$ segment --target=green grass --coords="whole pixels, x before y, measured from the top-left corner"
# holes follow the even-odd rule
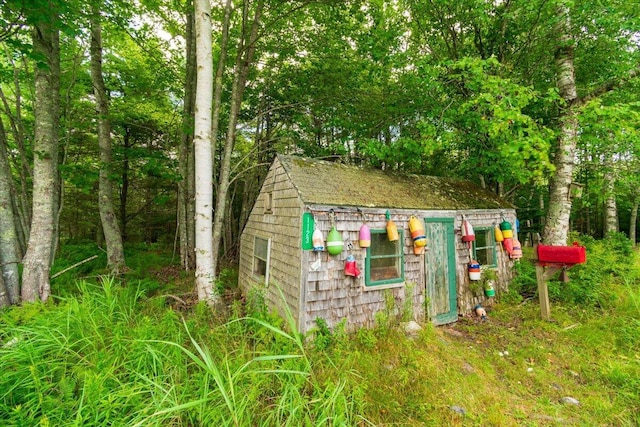
[[[148,272],[163,271],[168,259],[161,254],[133,253],[131,273],[122,280],[96,276],[89,269],[78,272],[85,280],[64,279],[53,302],[11,308],[0,313],[0,425],[5,426],[434,426],[636,426],[640,424],[640,296],[638,255],[617,241],[588,242],[588,264],[571,270],[572,287],[553,282],[552,322],[541,321],[539,307],[530,285],[533,265],[522,261],[514,290],[491,309],[486,323],[465,317],[452,326],[437,328],[427,324],[417,338],[406,338],[397,324],[400,319],[381,318],[377,328],[349,334],[341,327],[331,331],[318,322],[318,335],[305,337],[296,332],[291,318],[282,319],[266,311],[259,295],[252,295],[245,306],[236,301],[227,314],[213,313],[204,303],[177,308],[168,293],[187,292],[188,280],[176,274],[169,283]],[[563,396],[580,400],[579,407],[560,402]],[[80,259],[90,251],[67,252]],[[451,407],[464,408],[464,416]]]

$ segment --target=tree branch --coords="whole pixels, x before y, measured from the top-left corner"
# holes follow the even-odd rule
[[[640,72],[640,65],[639,65],[631,70],[630,71],[627,77],[621,79],[616,81],[612,81],[608,82],[597,88],[590,93],[579,99],[577,102],[578,105],[583,105],[587,103],[591,100],[599,97],[607,93],[612,91],[639,76]]]

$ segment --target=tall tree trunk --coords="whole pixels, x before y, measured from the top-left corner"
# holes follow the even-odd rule
[[[209,0],[195,0],[196,58],[197,58],[195,114],[194,129],[195,177],[195,251],[196,259],[195,282],[199,300],[213,305],[218,303],[219,297],[214,290],[215,271],[213,263],[212,240],[212,215],[213,199],[211,122],[213,85],[212,43],[211,26],[211,13]]]
[[[249,69],[253,59],[258,32],[258,26],[261,16],[264,2],[260,0],[257,4],[247,42],[243,44],[244,49],[240,49],[236,63],[236,70],[232,92],[227,135],[221,164],[213,228],[213,268],[216,273],[220,255],[219,250],[222,238],[222,229],[226,207],[226,201],[230,180],[231,158],[236,137],[237,123]],[[247,15],[244,11],[243,19]]]
[[[9,305],[10,305],[9,293],[4,283],[4,280],[2,275],[0,275],[0,309]]]
[[[121,234],[123,242],[127,242],[127,226],[128,222],[127,211],[128,200],[129,180],[129,171],[130,167],[129,158],[131,145],[131,130],[127,125],[124,130],[123,147],[122,174],[122,185],[120,191],[120,200],[119,213],[121,229]]]
[[[15,161],[18,166],[15,168],[20,171],[20,191],[19,196],[16,192],[16,211],[19,221],[17,230],[20,241],[20,251],[23,255],[26,250],[26,242],[29,232],[29,226],[31,219],[31,210],[30,210],[27,186],[32,174],[27,158],[23,135],[24,129],[21,118],[18,114],[20,114],[21,108],[21,93],[19,89],[19,84],[17,81],[14,88],[16,101],[16,117],[12,114],[5,95],[0,87],[0,98],[2,99],[11,128],[12,134],[18,150],[19,160]],[[13,74],[18,74],[16,69]]]
[[[629,237],[634,247],[636,246],[636,235],[637,227],[638,207],[640,203],[640,199],[636,194],[633,198],[631,214],[630,213],[629,232]]]
[[[0,87],[0,94],[8,117],[9,117],[12,133],[17,147],[20,160],[18,169],[20,173],[21,182],[20,203],[21,222],[24,229],[24,239],[25,241],[29,233],[29,225],[31,221],[31,213],[27,187],[29,180],[33,174],[27,156],[25,144],[25,129],[22,117],[22,101],[20,79],[20,70],[9,55],[8,60],[13,64],[13,89],[15,100],[15,115],[11,114],[11,111],[5,96]],[[23,248],[23,251],[27,249]]]
[[[557,21],[555,31],[559,38],[556,52],[557,84],[561,95],[565,103],[560,120],[560,132],[555,160],[556,170],[551,183],[549,203],[543,234],[543,240],[545,244],[554,245],[565,245],[568,237],[571,208],[571,199],[569,193],[573,175],[575,154],[578,135],[578,119],[576,109],[574,108],[577,96],[574,67],[574,55],[573,41],[570,35],[569,10],[565,4],[560,4],[557,9]]]
[[[49,4],[49,9],[41,15],[42,19],[35,23],[32,32],[33,50],[44,62],[35,67],[34,77],[35,85],[34,132],[33,194],[31,230],[26,253],[23,262],[23,280],[21,293],[23,301],[32,302],[38,300],[46,301],[50,295],[50,285],[49,278],[51,255],[53,249],[56,196],[55,186],[57,181],[58,139],[59,129],[59,89],[60,71],[59,32],[55,27],[58,17],[53,4]]]
[[[2,120],[0,120],[0,283],[1,281],[0,292],[4,297],[0,295],[0,307],[9,304],[18,304],[20,295],[18,263],[19,261],[19,248],[20,244],[16,230],[12,191],[12,178],[7,153],[7,140],[5,131]],[[4,299],[6,296],[6,304]]]
[[[232,6],[232,0],[226,0],[222,29],[222,35],[220,43],[220,50],[216,73],[214,90],[212,128],[212,166],[215,177],[216,166],[215,168],[215,157],[217,149],[217,142],[219,130],[219,126],[221,107],[222,88],[224,71],[226,62]]]
[[[100,155],[99,194],[99,210],[107,251],[107,263],[111,271],[117,274],[123,270],[125,266],[123,244],[113,202],[113,189],[111,179],[112,161],[112,150],[108,103],[106,89],[102,73],[102,53],[101,22],[100,9],[103,2],[95,1],[90,4],[92,8],[91,21],[91,73],[98,117],[98,136]]]
[[[604,235],[605,237],[612,233],[619,231],[618,214],[615,190],[615,172],[613,168],[615,167],[614,162],[611,155],[608,155],[604,165],[605,169],[604,178],[605,190]]]
[[[181,179],[178,184],[178,200],[177,204],[179,243],[181,263],[186,272],[195,268],[193,206],[193,165],[194,161],[193,150],[193,116],[196,86],[196,68],[195,47],[193,25],[194,18],[192,2],[188,2],[186,17],[186,74],[183,117],[182,122],[182,130],[179,151],[179,168]]]

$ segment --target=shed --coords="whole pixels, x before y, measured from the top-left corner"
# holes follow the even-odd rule
[[[471,260],[478,260],[484,270],[495,270],[495,290],[498,295],[506,290],[512,275],[512,260],[494,237],[494,227],[504,221],[516,225],[515,206],[470,182],[449,178],[393,173],[319,160],[278,154],[272,164],[241,236],[239,284],[243,293],[260,292],[268,306],[284,315],[287,310],[296,321],[300,332],[308,332],[320,317],[331,328],[344,321],[349,330],[374,326],[377,312],[403,314],[419,322],[430,321],[438,325],[455,322],[459,316],[471,314],[477,304],[489,305],[492,301],[485,297],[480,284],[469,279],[468,267]],[[326,239],[332,227],[336,228],[344,243],[344,251],[332,256],[325,250],[315,251],[310,248],[311,233],[317,228]],[[413,215],[424,226],[427,243],[424,249],[415,248],[408,224]],[[474,228],[476,239],[470,243],[462,241],[461,225],[465,218]],[[371,246],[363,248],[359,244],[359,231],[364,222],[371,229]],[[397,226],[400,238],[393,243],[386,237],[387,213]],[[361,274],[357,277],[345,274],[345,259],[353,257]]]

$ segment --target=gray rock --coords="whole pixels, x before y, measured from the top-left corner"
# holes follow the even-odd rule
[[[413,321],[409,321],[405,326],[405,332],[406,334],[411,336],[415,336],[423,329],[417,322]]]
[[[462,366],[462,370],[466,373],[470,373],[468,374],[474,373],[475,370],[474,369],[472,365],[467,362],[464,362]]]
[[[572,397],[562,397],[560,400],[561,403],[568,405],[576,405],[576,406],[580,405],[580,402],[576,399]]]
[[[453,405],[454,406],[450,406],[450,408],[452,411],[464,416],[466,415],[466,410],[463,408],[459,406]]]

